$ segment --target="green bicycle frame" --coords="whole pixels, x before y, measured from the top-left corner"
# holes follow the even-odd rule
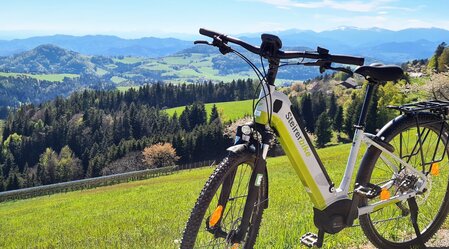
[[[411,165],[389,151],[365,135],[361,127],[357,127],[355,133],[352,146],[343,178],[339,187],[336,189],[314,148],[298,117],[293,114],[290,100],[284,93],[276,91],[274,85],[265,85],[261,91],[259,97],[259,103],[255,110],[256,123],[264,125],[268,125],[277,131],[279,141],[306,190],[310,197],[313,204],[316,209],[323,210],[338,200],[349,199],[349,195],[350,183],[356,163],[357,155],[363,142],[370,146],[374,146],[381,150],[386,154],[391,156],[394,160],[421,177],[423,180],[420,190],[424,189],[427,183],[425,175],[411,166]],[[390,199],[377,202],[358,209],[358,215],[369,213],[376,211],[384,207],[406,199],[416,195],[416,190],[411,192],[391,197]],[[398,169],[391,161],[389,164],[393,170],[397,173]],[[272,113],[270,121],[268,113]]]

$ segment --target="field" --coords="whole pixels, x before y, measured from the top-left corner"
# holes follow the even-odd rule
[[[149,245],[153,248],[175,248],[174,240],[179,238],[186,220],[198,194],[208,176],[212,172],[212,168],[203,168],[143,181],[122,184],[90,190],[80,191],[0,204],[0,247],[10,246],[16,248],[34,247],[43,248],[53,247],[102,248],[112,247],[141,248]],[[276,247],[274,248],[290,248],[298,245],[301,235],[308,231],[314,231],[310,203],[286,157],[269,159],[270,189],[270,208],[266,210],[257,248]],[[328,165],[333,177],[337,176],[345,167],[340,153],[349,149],[347,145],[320,150],[325,155],[324,162]],[[351,229],[335,236],[328,236],[327,246],[355,243],[365,241],[358,229]]]
[[[25,76],[33,78],[40,80],[44,80],[54,82],[62,82],[65,77],[70,78],[75,78],[80,76],[76,74],[36,74],[16,73],[12,73],[0,72],[0,76],[8,77],[12,76],[13,77]]]
[[[133,89],[138,90],[139,87],[137,86],[117,86],[116,88],[118,91],[125,92],[132,88],[135,88]]]
[[[146,248],[174,248],[178,246],[174,241],[180,238],[186,220],[200,190],[213,168],[202,168],[137,182],[133,182],[87,190],[4,203],[0,204],[0,247],[5,248]],[[259,238],[255,248],[299,248],[299,242],[302,235],[307,232],[316,232],[313,222],[311,203],[286,157],[270,158],[268,162],[270,186],[270,206],[265,212]],[[341,179],[344,169],[345,161],[350,144],[324,148],[318,151],[333,180]],[[347,229],[336,235],[326,235],[325,248],[337,248],[357,247],[368,243],[359,227]]]
[[[183,171],[167,176],[140,181],[121,184],[89,190],[79,191],[5,203],[0,203],[0,248],[162,248],[177,248],[175,241],[179,239],[190,211],[205,181],[214,168],[207,168]],[[270,191],[270,206],[265,212],[259,237],[255,248],[300,248],[299,243],[301,236],[307,232],[316,232],[313,222],[313,214],[311,203],[287,158],[285,156],[268,159]],[[337,184],[342,175],[350,144],[325,148],[318,151],[332,178]],[[335,235],[326,235],[324,248],[357,248],[368,243],[359,227],[346,229]]]
[[[205,104],[208,117],[211,112],[213,105],[215,104],[218,109],[220,116],[224,122],[238,120],[246,115],[250,115],[252,111],[252,106],[253,100],[242,100],[244,101],[222,102],[216,103],[211,103]],[[185,108],[185,105],[180,107],[170,108],[165,110],[169,115],[173,115],[176,112],[179,116]]]

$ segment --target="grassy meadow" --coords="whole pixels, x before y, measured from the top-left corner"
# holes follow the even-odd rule
[[[12,73],[0,72],[0,76],[9,77],[16,77],[25,76],[40,80],[44,80],[54,82],[62,82],[64,78],[75,78],[80,76],[76,74],[37,74],[17,73]]]
[[[174,248],[178,246],[174,241],[179,239],[190,211],[203,185],[213,169],[209,167],[176,173],[168,176],[98,188],[10,202],[0,203],[0,248],[165,248]],[[283,157],[269,159],[270,206],[265,212],[259,238],[255,248],[300,248],[299,243],[301,236],[308,231],[316,232],[314,228],[311,203],[287,158]],[[336,181],[341,178],[350,145],[341,145],[318,150],[332,178]],[[325,248],[345,247],[366,244],[367,242],[359,228],[350,228],[336,235],[326,235]]]
[[[206,111],[208,116],[210,115],[213,105],[215,104],[219,112],[223,122],[232,121],[242,118],[246,115],[250,115],[252,111],[253,100],[245,100],[241,101],[223,102],[215,103],[211,103],[205,104]],[[179,106],[181,107],[170,108],[163,111],[167,112],[171,117],[176,112],[179,116],[184,110],[186,106]]]

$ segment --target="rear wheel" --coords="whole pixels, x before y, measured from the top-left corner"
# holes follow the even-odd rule
[[[236,154],[230,153],[217,167],[206,183],[192,211],[189,219],[186,225],[181,243],[181,248],[253,248],[257,236],[261,221],[264,208],[266,176],[263,177],[259,190],[256,203],[252,212],[250,221],[250,225],[241,243],[237,244],[232,243],[229,238],[234,234],[239,227],[243,215],[250,178],[254,168],[254,156],[247,154]],[[226,188],[231,187],[224,206],[219,205],[219,200],[223,190],[223,184]],[[227,186],[230,182],[233,186]],[[231,181],[229,177],[234,178]]]
[[[410,208],[407,200],[396,204],[390,205],[370,214],[360,216],[360,224],[365,234],[374,245],[379,248],[411,248],[423,242],[427,242],[439,229],[447,216],[449,209],[449,170],[447,142],[448,138],[447,123],[442,127],[441,119],[434,115],[421,113],[418,117],[421,124],[419,130],[416,126],[416,121],[412,116],[399,118],[388,128],[381,131],[380,137],[391,144],[395,149],[394,154],[409,162],[414,167],[427,174],[428,184],[424,193],[419,194],[415,197],[418,205],[418,225],[421,232],[421,242],[417,237],[410,218]],[[390,156],[375,148],[369,148],[363,158],[360,171],[357,177],[357,182],[363,185],[370,183],[380,186],[387,186],[388,192],[393,196],[407,190],[406,180],[413,181],[414,177],[413,173],[402,166]],[[380,201],[379,197],[370,200],[366,199],[360,204],[363,206]],[[400,171],[395,171],[388,161],[392,162]],[[440,161],[433,164],[425,164],[433,161]],[[442,128],[441,140],[439,135]]]

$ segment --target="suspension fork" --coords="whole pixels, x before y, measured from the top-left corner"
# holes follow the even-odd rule
[[[250,224],[250,220],[254,209],[257,205],[261,205],[257,201],[259,190],[262,186],[262,180],[266,181],[268,179],[263,179],[264,175],[266,171],[266,160],[261,157],[257,157],[255,161],[255,167],[253,171],[249,182],[248,191],[248,195],[246,199],[244,210],[241,222],[239,227],[232,239],[231,237],[233,243],[240,243],[243,239],[248,230]]]
[[[226,210],[226,206],[230,196],[235,177],[237,170],[237,166],[235,169],[231,170],[224,180],[219,198],[217,205],[217,207],[221,205],[223,210],[219,220],[216,224],[220,224],[223,217],[224,211]]]

